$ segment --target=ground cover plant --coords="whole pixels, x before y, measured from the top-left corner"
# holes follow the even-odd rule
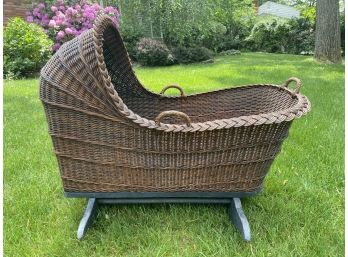
[[[343,256],[344,236],[343,200],[344,186],[343,156],[344,138],[344,66],[317,63],[310,57],[301,56],[255,53],[245,53],[235,56],[218,56],[213,64],[176,65],[162,68],[138,67],[136,73],[141,81],[151,90],[158,92],[167,84],[176,83],[182,86],[187,94],[252,83],[283,83],[289,76],[296,76],[302,79],[303,85],[301,92],[310,98],[313,111],[305,118],[295,121],[279,155],[266,178],[263,192],[253,198],[241,200],[252,230],[252,243],[243,242],[240,235],[228,220],[227,207],[223,205],[184,205],[176,204],[132,205],[109,206],[101,208],[92,227],[83,241],[76,240],[76,229],[86,203],[83,199],[64,199],[57,163],[53,153],[42,106],[38,97],[38,79],[5,82],[4,93],[4,238],[5,256],[202,256]],[[177,94],[176,90],[167,93]]]

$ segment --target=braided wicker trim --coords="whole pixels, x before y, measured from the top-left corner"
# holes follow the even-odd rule
[[[105,64],[103,53],[103,33],[106,28],[110,26],[114,27],[110,18],[105,15],[99,15],[93,26],[93,38],[97,60],[103,83],[113,102],[120,113],[140,126],[145,127],[150,129],[154,129],[166,132],[190,132],[211,130],[245,126],[279,123],[292,120],[300,117],[306,114],[310,111],[310,103],[306,97],[300,94],[295,94],[291,91],[285,88],[279,88],[279,90],[285,90],[298,99],[298,103],[291,108],[284,110],[264,114],[245,116],[236,117],[228,119],[223,119],[198,123],[192,123],[190,127],[186,125],[166,124],[162,123],[158,124],[153,120],[149,120],[140,116],[129,110],[115,90]],[[259,86],[277,86],[272,84],[259,84]],[[193,95],[188,97],[195,97]]]

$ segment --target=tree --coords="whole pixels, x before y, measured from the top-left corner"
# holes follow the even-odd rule
[[[329,61],[335,63],[341,62],[340,31],[339,8],[339,0],[317,0],[316,13],[316,29],[315,52],[315,58],[322,61]]]

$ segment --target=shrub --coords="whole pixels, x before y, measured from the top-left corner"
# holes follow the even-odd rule
[[[137,45],[137,44],[143,36],[143,33],[136,28],[129,26],[122,26],[121,33],[123,40],[127,49],[128,53],[130,57],[133,61],[136,61]]]
[[[236,36],[228,34],[229,35],[225,35],[222,39],[217,45],[216,51],[218,52],[227,51],[225,50],[241,49],[243,46],[243,41],[238,34]]]
[[[251,29],[249,29],[247,34],[245,35],[246,28],[242,28],[239,26],[240,30],[235,31],[235,27],[232,32],[231,27],[229,32],[227,29],[227,27],[220,23],[215,22],[210,22],[210,27],[209,34],[203,38],[203,46],[214,51],[215,52],[219,52],[227,50],[236,49],[241,49],[243,41],[249,33]]]
[[[4,76],[7,77],[20,78],[29,75],[38,71],[42,66],[51,56],[51,48],[53,43],[44,32],[42,28],[35,24],[30,24],[19,18],[12,18],[8,23],[4,31]]]
[[[227,31],[226,26],[220,23],[211,21],[207,23],[206,33],[200,36],[202,43],[199,45],[201,45],[215,51],[215,52],[219,51],[222,46],[226,41],[225,40]],[[196,44],[192,45],[195,46],[195,45]]]
[[[292,19],[288,21],[290,28],[289,32],[287,36],[288,40],[285,49],[286,52],[295,54],[312,53],[314,50],[315,40],[313,27],[315,25],[308,20],[303,18],[298,19]]]
[[[284,45],[287,40],[286,37],[288,34],[290,29],[286,23],[285,19],[274,18],[266,19],[256,23],[253,28],[250,35],[247,39],[250,43],[250,47],[254,50],[259,50],[269,52],[283,52]]]
[[[152,39],[148,38],[143,38],[137,43],[136,56],[138,62],[143,65],[154,66],[162,66],[169,65],[174,63],[174,58],[171,52],[165,44],[157,40]]]
[[[209,60],[213,58],[213,52],[208,49],[204,47],[192,47],[188,48],[181,46],[173,48],[173,51],[176,61],[180,63],[185,64],[204,61]]]
[[[288,53],[299,54],[302,52],[311,52],[314,48],[314,39],[313,24],[305,18],[287,20],[275,18],[263,20],[255,24],[250,35],[247,39],[247,47],[252,50],[271,52],[284,52]]]
[[[228,50],[220,52],[221,55],[229,56],[234,55],[241,55],[241,51],[232,49],[231,49],[229,50]]]
[[[54,1],[48,1],[48,3],[40,2],[31,10],[27,14],[27,21],[35,23],[46,29],[44,30],[55,43],[53,47],[54,52],[58,50],[62,44],[81,34],[85,30],[92,28],[93,22],[99,14],[104,13],[109,15],[112,19],[115,25],[119,26],[119,12],[117,8],[110,6],[103,8],[97,3],[92,4],[84,0],[80,1],[71,1],[58,0]]]

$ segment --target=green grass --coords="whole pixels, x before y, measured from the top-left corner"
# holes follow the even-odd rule
[[[198,256],[343,256],[344,238],[344,189],[344,160],[344,65],[319,64],[310,57],[254,53],[247,53],[240,56],[218,57],[214,64],[202,64],[161,68],[137,68],[136,72],[142,82],[157,93],[164,85],[175,83],[182,85],[186,93],[200,92],[250,83],[283,83],[289,76],[297,76],[303,80],[302,93],[308,96],[312,104],[312,112],[307,116],[294,122],[289,137],[284,144],[281,154],[276,159],[266,180],[263,192],[256,197],[243,200],[244,208],[250,223],[253,237],[251,243],[245,243],[229,221],[225,205],[175,205],[169,204],[108,206],[102,208],[83,242],[76,239],[76,230],[85,206],[85,199],[64,199],[57,163],[53,153],[42,106],[38,98],[38,80],[6,81],[4,89],[4,218],[5,256]]]

